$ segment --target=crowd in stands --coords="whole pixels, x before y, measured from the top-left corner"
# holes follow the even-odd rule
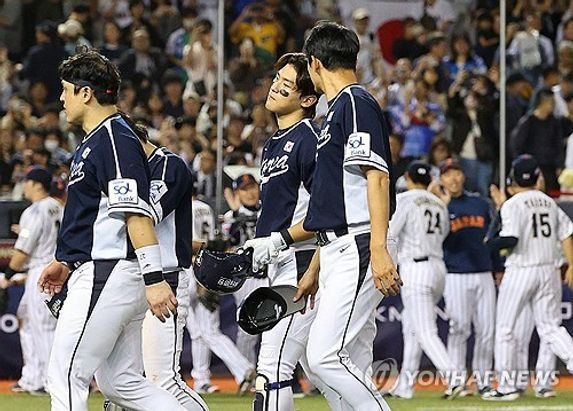
[[[466,172],[468,189],[487,195],[489,184],[498,178],[500,52],[499,47],[500,13],[498,0],[425,0],[422,18],[405,17],[398,25],[402,33],[382,56],[376,28],[371,25],[371,11],[360,7],[344,15],[340,0],[226,0],[225,17],[224,62],[217,60],[217,0],[0,0],[0,195],[5,199],[21,199],[21,182],[28,165],[45,165],[57,175],[67,172],[70,156],[84,132],[66,123],[59,100],[61,87],[57,72],[59,64],[80,46],[96,47],[119,67],[123,77],[119,108],[147,126],[152,140],[181,155],[196,175],[200,193],[209,200],[216,195],[217,65],[224,64],[224,164],[258,166],[263,144],[277,128],[274,117],[263,107],[272,79],[273,62],[284,52],[300,51],[306,31],[321,19],[336,20],[356,30],[361,44],[358,65],[359,81],[376,97],[387,116],[391,137],[390,141],[397,179],[413,158],[424,158],[434,166],[450,156],[458,157]],[[559,191],[558,177],[564,168],[573,168],[573,158],[566,158],[567,141],[573,132],[573,0],[507,0],[507,160],[527,151],[535,156],[542,168],[548,192]],[[322,100],[318,109],[318,122],[327,110]]]

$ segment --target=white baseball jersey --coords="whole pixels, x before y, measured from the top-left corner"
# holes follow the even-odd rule
[[[400,194],[396,198],[397,203],[396,212],[389,224],[389,237],[397,239],[399,246],[398,259],[400,263],[409,262],[415,259],[429,257],[443,258],[442,244],[449,231],[450,224],[448,211],[446,205],[437,197],[426,190],[414,189]]]
[[[553,199],[538,190],[532,190],[516,194],[501,207],[502,229],[499,236],[506,237],[518,237],[518,242],[506,260],[506,267],[520,267],[544,265],[550,264],[554,265],[560,257],[560,249],[556,245],[556,241],[562,241],[573,234],[573,223],[563,210],[559,208]]]
[[[38,265],[42,265],[54,258],[58,232],[62,218],[63,210],[62,206],[58,201],[51,197],[47,197],[39,201],[35,202],[26,209],[22,214],[19,222],[20,228],[20,232],[14,248],[23,252],[29,256],[29,267],[33,267]]]
[[[215,220],[213,211],[209,205],[202,201],[193,198],[192,203],[193,226],[192,227],[192,239],[198,241],[204,241],[213,240],[215,236]]]

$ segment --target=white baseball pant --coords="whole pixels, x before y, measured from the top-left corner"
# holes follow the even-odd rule
[[[142,342],[142,324],[147,308],[144,284],[137,261],[123,260],[86,262],[71,274],[68,283],[68,296],[58,319],[48,373],[48,390],[51,394],[53,411],[67,410],[86,411],[90,383],[94,375],[103,394],[115,404],[128,409],[147,410],[169,409],[182,410],[177,400],[165,390],[155,386],[143,377]]]
[[[408,344],[418,344],[427,355],[442,375],[450,381],[450,386],[460,385],[466,381],[460,381],[461,375],[456,378],[452,374],[456,367],[448,355],[446,348],[438,335],[435,307],[441,298],[445,285],[446,269],[443,260],[432,258],[428,260],[417,262],[413,261],[400,263],[400,271],[404,284],[402,288],[401,296],[404,307],[402,313],[403,325],[404,347]],[[403,368],[396,386],[393,392],[403,397],[410,398],[413,394],[415,378],[419,367],[419,354],[415,363],[415,369]],[[413,350],[404,350],[404,362],[408,367],[412,367],[414,360],[405,356],[412,354]]]
[[[20,323],[20,336],[22,352],[24,363],[22,374],[19,384],[22,388],[28,391],[38,390],[47,386],[47,371],[56,325],[56,320],[51,314],[44,301],[51,297],[46,294],[37,291],[37,281],[44,267],[43,265],[36,265],[29,269],[25,285],[25,289],[17,311]]]
[[[222,360],[234,377],[238,385],[243,381],[248,371],[255,368],[239,351],[231,339],[220,331],[220,325],[219,308],[211,312],[198,301],[197,297],[195,276],[190,276],[189,291],[191,304],[186,323],[192,342],[192,350],[193,368],[191,373],[195,389],[210,382],[210,350]]]
[[[310,327],[317,311],[316,305],[312,311],[309,306],[304,314],[298,313],[283,319],[270,330],[262,333],[261,342],[257,366],[257,372],[265,377],[270,384],[280,383],[292,380],[294,371],[297,363],[304,354]],[[269,281],[271,286],[284,285],[297,285],[299,278],[303,275],[311,260],[315,250],[305,250],[297,251],[290,248],[281,252],[277,262],[268,266]],[[279,389],[273,389],[267,392],[264,407],[264,411],[294,411],[294,406],[292,386],[288,385]],[[301,361],[306,373],[306,360]],[[320,380],[316,386],[322,386]],[[316,301],[318,304],[319,296]]]
[[[163,323],[148,310],[143,321],[143,359],[146,378],[156,385],[170,392],[186,410],[201,411],[207,411],[208,407],[204,400],[185,383],[180,374],[180,362],[183,340],[183,334],[190,303],[189,292],[189,275],[185,270],[168,274],[170,284],[176,285],[174,292],[178,301],[177,314],[168,319]]]
[[[560,294],[561,278],[553,265],[530,267],[508,267],[500,286],[498,301],[503,310],[498,310],[496,321],[495,355],[496,359],[496,370],[498,374],[499,390],[505,393],[516,391],[515,373],[517,366],[517,354],[515,330],[515,324],[525,305],[531,304],[534,322],[541,340],[548,342],[552,351],[565,362],[569,371],[573,371],[573,340],[561,323],[561,301]]]
[[[335,238],[329,238],[330,243],[321,247],[320,256],[320,276],[321,300],[314,320],[311,326],[307,348],[308,367],[352,409],[359,411],[386,410],[390,409],[372,382],[372,355],[374,311],[384,296],[376,289],[372,276],[370,262],[370,232],[365,233],[348,234]],[[368,364],[358,364],[355,359],[369,359]],[[365,335],[372,339],[361,344],[361,338]],[[335,407],[327,394],[331,409]]]
[[[454,363],[457,374],[462,375],[463,381],[467,380],[466,360],[467,340],[471,333],[471,327],[473,323],[475,336],[472,366],[478,389],[482,389],[491,384],[491,374],[493,359],[493,347],[495,323],[495,314],[496,300],[495,283],[491,272],[483,272],[479,273],[447,273],[444,294],[446,309],[449,319],[449,330],[447,347],[449,357]]]

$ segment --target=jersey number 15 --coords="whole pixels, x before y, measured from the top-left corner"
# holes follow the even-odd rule
[[[544,237],[550,237],[552,232],[551,226],[549,220],[549,213],[533,213],[532,216],[532,221],[533,237],[538,238],[540,233]]]

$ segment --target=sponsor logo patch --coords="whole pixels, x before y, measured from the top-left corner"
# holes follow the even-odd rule
[[[138,205],[137,182],[133,179],[123,178],[109,181],[108,184],[108,202],[110,206],[127,205]]]

